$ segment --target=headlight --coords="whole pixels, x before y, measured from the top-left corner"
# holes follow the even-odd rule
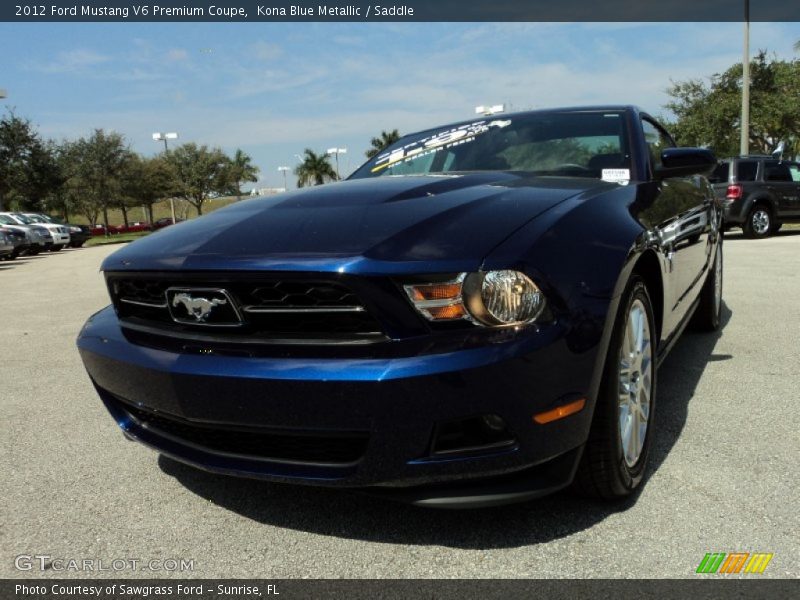
[[[417,310],[429,321],[450,321],[467,319],[484,326],[506,326],[527,324],[536,320],[542,313],[545,307],[545,299],[541,291],[535,283],[523,273],[510,269],[475,273],[463,273],[452,279],[443,282],[412,284],[403,287]]]
[[[532,322],[542,313],[545,303],[541,290],[523,273],[511,270],[499,270],[473,274],[466,278],[463,293],[468,310],[476,319],[487,325],[514,325]]]

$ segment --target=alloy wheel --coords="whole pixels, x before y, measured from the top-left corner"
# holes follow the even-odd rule
[[[752,227],[754,232],[759,235],[764,235],[768,233],[770,228],[770,215],[765,209],[759,208],[753,212],[751,219]]]
[[[629,310],[619,360],[619,398],[618,419],[620,440],[625,461],[628,467],[633,467],[640,458],[645,441],[650,416],[653,370],[651,334],[647,313],[642,301],[637,299],[632,304]]]

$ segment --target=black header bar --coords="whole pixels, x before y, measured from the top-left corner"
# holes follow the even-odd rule
[[[327,0],[161,0],[151,3],[132,0],[43,0],[39,3],[12,0],[0,3],[0,21],[11,22],[354,22],[692,22],[742,22],[745,17],[745,0],[560,0],[390,0],[386,2]],[[795,0],[749,0],[749,17],[751,21],[772,22],[800,21],[800,3]]]

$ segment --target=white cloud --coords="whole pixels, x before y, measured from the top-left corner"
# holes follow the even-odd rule
[[[30,65],[33,69],[48,73],[66,73],[83,71],[96,66],[110,61],[111,57],[91,50],[83,49],[75,49],[58,53],[54,60],[47,63]]]
[[[183,61],[187,60],[189,56],[187,50],[180,48],[173,48],[167,51],[166,56],[167,60],[174,62]]]
[[[283,51],[279,45],[259,40],[249,46],[249,51],[253,57],[261,61],[268,62],[272,61],[280,57],[283,53]]]

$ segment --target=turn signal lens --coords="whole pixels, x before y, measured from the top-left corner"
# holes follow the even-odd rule
[[[455,283],[433,284],[413,286],[406,286],[411,289],[410,293],[412,300],[416,301],[447,300],[459,299],[461,292],[461,281]]]
[[[445,306],[433,307],[428,307],[426,310],[432,320],[441,320],[460,319],[464,318],[467,314],[465,307],[460,303],[454,304]]]
[[[444,321],[462,319],[468,316],[462,297],[462,285],[465,274],[460,274],[457,278],[444,282],[417,284],[404,286],[406,293],[420,313],[430,321]]]
[[[533,421],[539,424],[546,424],[566,417],[581,411],[585,407],[586,400],[582,398],[575,401],[545,412],[543,412],[533,416]]]

